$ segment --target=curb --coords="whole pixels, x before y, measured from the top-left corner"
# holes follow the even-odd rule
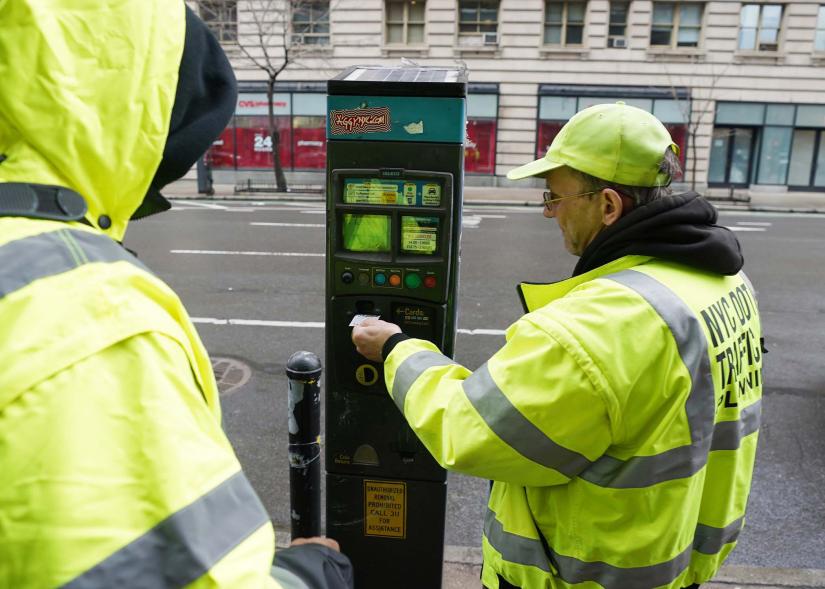
[[[286,193],[282,194],[262,193],[256,194],[219,195],[207,196],[199,194],[165,194],[167,198],[175,200],[224,201],[261,201],[284,202],[325,202],[325,197],[319,194],[298,193],[294,194]],[[816,208],[780,207],[761,205],[736,204],[719,201],[709,200],[718,210],[728,212],[749,212],[782,213],[813,215],[825,215],[825,209]],[[540,208],[542,204],[533,200],[507,200],[471,198],[465,200],[464,204],[470,206],[513,207],[531,207]]]

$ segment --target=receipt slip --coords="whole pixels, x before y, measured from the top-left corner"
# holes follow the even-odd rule
[[[354,327],[360,325],[365,319],[370,318],[380,319],[380,315],[358,314],[354,316],[349,325],[350,327]]]

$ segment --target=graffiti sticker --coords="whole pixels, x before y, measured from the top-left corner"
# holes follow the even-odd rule
[[[369,108],[345,110],[334,110],[330,111],[331,133],[335,135],[363,133],[387,132],[391,131],[390,110],[386,106],[376,108]]]

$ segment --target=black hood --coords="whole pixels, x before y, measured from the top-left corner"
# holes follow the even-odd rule
[[[579,275],[624,256],[631,255],[644,255],[684,264],[698,269],[725,275],[734,275],[743,267],[743,258],[738,240],[728,228],[716,225],[718,214],[713,206],[695,193],[690,192],[663,198],[637,208],[597,235],[584,251],[574,271],[573,276]]]
[[[205,25],[190,9],[186,6],[186,26],[184,47],[180,65],[175,101],[171,115],[168,137],[161,161],[143,201],[131,219],[137,219],[170,209],[171,204],[160,194],[160,189],[183,176],[204,153],[225,128],[234,112],[237,96],[237,84],[232,68],[219,43]]]

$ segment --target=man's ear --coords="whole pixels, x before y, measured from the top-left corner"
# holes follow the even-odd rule
[[[601,193],[602,217],[602,221],[605,226],[610,226],[617,222],[623,215],[623,204],[621,196],[614,190],[610,188],[604,188]]]

